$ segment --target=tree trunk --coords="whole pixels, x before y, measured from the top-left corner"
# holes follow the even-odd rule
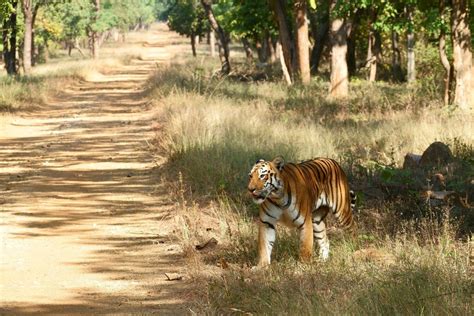
[[[271,36],[270,36],[267,31],[266,38],[268,48],[268,52],[267,56],[269,56],[270,60],[271,63],[275,63],[276,59],[277,60],[275,47]]]
[[[443,100],[445,105],[451,104],[452,98],[452,86],[454,73],[452,64],[448,57],[446,50],[446,31],[443,25],[440,29],[439,42],[439,54],[441,63],[445,69],[444,84],[444,91]],[[446,0],[439,0],[439,13],[442,20],[446,12],[445,3]]]
[[[282,47],[282,46],[278,41],[277,46],[277,53],[279,56],[280,61],[283,74],[286,82],[288,86],[291,86],[292,84],[292,80],[290,75],[285,61],[283,52]]]
[[[247,62],[251,63],[253,60],[253,53],[248,40],[247,38],[243,37],[241,40],[246,54]]]
[[[191,34],[190,38],[191,42],[191,45],[193,57],[196,57],[197,56],[196,51],[196,36],[193,35],[195,34]]]
[[[452,31],[451,29],[453,48],[453,61],[455,81],[454,104],[458,105],[461,110],[472,110],[474,101],[472,97],[473,97],[471,81],[472,79],[472,63],[471,40],[471,36],[469,27],[468,8],[468,4],[466,0],[453,0],[452,17]]]
[[[37,49],[35,45],[35,31],[34,27],[36,19],[41,3],[42,2],[37,2],[34,7],[33,9],[32,18],[32,26],[31,45],[31,52],[32,50],[31,59],[31,64],[33,67],[36,63],[37,58],[38,56]]]
[[[392,50],[392,72],[393,80],[396,82],[402,82],[403,80],[403,72],[401,66],[401,54],[399,46],[399,37],[398,33],[392,30],[391,36]]]
[[[73,48],[76,48],[78,50],[82,57],[85,57],[85,55],[81,48],[81,46],[78,38],[76,38],[74,39]]]
[[[299,76],[302,84],[306,85],[310,83],[310,75],[309,52],[309,48],[308,27],[306,13],[306,0],[296,0],[295,3],[296,30],[296,48],[298,67]]]
[[[227,35],[218,23],[214,15],[212,8],[212,0],[200,0],[203,6],[211,26],[211,27],[217,34],[223,50],[223,55],[221,59],[222,64],[221,67],[221,72],[224,74],[228,74],[231,69],[229,57],[229,40]]]
[[[415,52],[414,48],[415,44],[415,39],[413,29],[413,8],[409,6],[405,8],[406,10],[408,22],[407,39],[407,82],[413,82],[416,80],[415,59]]]
[[[258,36],[255,40],[255,44],[257,52],[259,62],[262,63],[266,62],[266,52],[264,51],[261,39]]]
[[[347,57],[346,55],[349,77],[350,77],[354,76],[357,70],[356,57],[356,40],[355,36],[357,25],[356,17],[353,18],[355,19],[351,21],[347,21],[347,34],[348,32],[347,41]]]
[[[210,51],[211,57],[215,57],[216,53],[215,44],[216,46],[215,39],[215,34],[213,30],[210,30],[208,34],[209,34],[209,39]]]
[[[331,24],[331,42],[332,46],[330,86],[329,94],[331,98],[343,98],[348,96],[348,70],[346,58],[347,50],[347,33],[345,19],[339,17],[333,17]],[[337,1],[333,0],[331,2],[331,11],[333,11]],[[330,15],[334,16],[334,14]]]
[[[3,49],[3,56],[6,70],[8,75],[17,75],[16,60],[16,51],[17,47],[16,43],[17,29],[17,15],[16,13],[17,1],[13,1],[12,4],[14,11],[10,13],[9,17],[4,20],[3,27],[2,37]]]
[[[377,68],[381,61],[381,38],[380,34],[377,30],[373,30],[371,38],[373,39],[370,41],[372,45],[371,53],[372,55],[371,57],[370,62],[369,81],[373,83],[376,79],[377,75]]]
[[[93,59],[98,59],[99,57],[99,33],[96,31],[98,30],[90,29],[89,36],[90,36],[91,46],[91,51]],[[95,13],[94,11],[93,23],[97,22],[98,17],[100,13],[100,0],[93,0],[94,8]]]
[[[279,37],[282,50],[283,58],[286,68],[290,78],[293,76],[292,51],[292,42],[289,29],[287,24],[285,11],[284,6],[286,2],[282,0],[272,0],[272,4],[273,10],[279,29]]]
[[[329,20],[329,8],[324,0],[319,0],[317,6],[318,10],[312,13],[311,14],[311,9],[309,15],[311,22],[311,31],[314,42],[314,45],[311,54],[310,60],[311,72],[315,74],[318,73],[319,64],[324,48],[327,44],[329,36],[330,25]]]
[[[33,15],[32,0],[22,0],[22,9],[24,16],[24,30],[23,53],[23,67],[25,76],[31,73],[32,64],[31,66],[32,54],[32,43]]]
[[[380,34],[373,26],[376,21],[377,17],[377,13],[374,8],[371,13],[370,23],[369,28],[369,44],[367,58],[369,69],[369,81],[373,83],[376,79],[377,71],[377,67],[380,62],[381,56],[380,58],[381,52],[381,39]]]

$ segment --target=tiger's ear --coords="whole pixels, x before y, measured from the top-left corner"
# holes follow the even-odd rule
[[[285,162],[283,157],[279,156],[278,156],[274,158],[272,162],[276,167],[280,172],[283,169]]]
[[[254,163],[256,164],[266,161],[263,159],[259,159]]]

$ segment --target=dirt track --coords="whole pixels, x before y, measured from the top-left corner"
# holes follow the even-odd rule
[[[182,291],[185,286],[184,281],[167,281],[164,272],[183,272],[179,246],[172,237],[173,221],[172,204],[167,196],[167,190],[160,182],[159,159],[150,152],[148,142],[153,136],[153,113],[142,93],[143,84],[157,63],[169,60],[180,47],[170,45],[177,37],[161,26],[149,32],[149,39],[143,45],[142,60],[132,60],[130,65],[112,69],[97,80],[73,84],[37,113],[11,117],[0,124],[0,314],[143,314],[175,314],[184,312]]]

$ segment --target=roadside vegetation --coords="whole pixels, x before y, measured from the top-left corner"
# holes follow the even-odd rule
[[[472,314],[473,260],[474,140],[472,121],[472,39],[473,19],[468,16],[473,4],[463,0],[441,1],[252,1],[170,0],[167,12],[170,29],[189,37],[194,60],[183,64],[160,68],[150,81],[148,90],[160,114],[156,144],[159,153],[167,157],[164,170],[179,209],[180,236],[189,264],[189,278],[195,290],[189,308],[198,314],[297,315],[303,314],[362,315],[468,315]],[[298,161],[320,156],[337,159],[343,167],[358,198],[358,235],[352,239],[330,222],[331,256],[329,262],[300,263],[297,259],[298,239],[293,230],[278,228],[272,265],[266,269],[254,270],[257,254],[257,208],[246,194],[248,171],[258,158],[270,159],[281,154],[287,161]],[[418,156],[437,146],[449,156],[449,161],[441,161],[436,154],[426,166],[417,162]],[[197,45],[206,35],[211,49],[205,53]],[[208,56],[215,56],[213,40],[218,43],[220,65]]]
[[[29,76],[23,76],[13,77],[5,75],[0,75],[0,112],[37,111],[47,102],[48,98],[52,97],[62,91],[71,83],[78,80],[93,80],[99,78],[104,71],[112,66],[128,63],[132,57],[139,57],[132,52],[132,55],[118,56],[109,55],[110,57],[95,60],[76,57],[59,56],[53,59],[47,64],[40,65],[34,68]]]
[[[472,202],[474,141],[470,119],[449,107],[443,106],[432,83],[400,84],[374,83],[358,80],[352,81],[350,97],[342,101],[330,101],[325,97],[328,87],[326,82],[315,77],[308,86],[288,86],[276,76],[260,81],[248,80],[252,71],[243,61],[231,75],[222,77],[216,74],[218,63],[199,58],[180,64],[160,67],[149,82],[148,93],[155,100],[161,127],[156,143],[167,159],[166,171],[172,192],[179,206],[180,235],[189,265],[189,275],[196,287],[196,304],[190,307],[196,312],[270,314],[421,314],[470,314],[472,290],[471,251],[470,235],[473,226],[472,207],[455,198],[445,202],[434,201],[423,197],[430,176],[440,170],[446,175],[447,189]],[[270,159],[280,154],[291,162],[320,156],[336,158],[343,165],[358,196],[358,238],[353,240],[331,222],[330,236],[332,256],[328,262],[319,262],[316,257],[309,265],[297,261],[298,240],[294,231],[280,227],[270,269],[254,271],[250,268],[256,264],[257,208],[246,195],[247,173],[258,158]],[[402,169],[405,153],[421,153],[436,139],[449,145],[456,159],[454,164],[421,171]],[[205,243],[213,238],[218,241],[217,247]]]
[[[72,80],[97,78],[103,70],[113,65],[125,63],[133,57],[140,56],[140,38],[135,31],[146,31],[159,15],[160,1],[137,0],[101,1],[78,0],[74,1],[14,0],[2,0],[0,7],[0,23],[2,31],[2,40],[0,44],[0,112],[30,111],[39,110],[48,97],[61,91]]]

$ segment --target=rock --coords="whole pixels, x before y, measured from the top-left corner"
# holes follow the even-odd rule
[[[215,247],[218,243],[218,241],[214,238],[212,236],[212,238],[207,241],[207,242],[199,244],[195,246],[196,250],[200,250],[211,249]]]
[[[435,173],[431,178],[431,189],[435,191],[445,191],[446,189],[446,178],[443,174],[439,173]]]
[[[406,155],[404,159],[403,168],[404,169],[414,169],[418,167],[421,157],[421,155],[413,154],[414,153],[409,153],[407,154]]]
[[[436,165],[445,165],[453,160],[453,156],[451,151],[447,145],[441,142],[434,142],[425,150],[420,159],[419,164],[422,167],[428,167]]]
[[[165,273],[165,277],[166,276],[168,281],[182,280],[183,278],[183,276],[177,273]]]

